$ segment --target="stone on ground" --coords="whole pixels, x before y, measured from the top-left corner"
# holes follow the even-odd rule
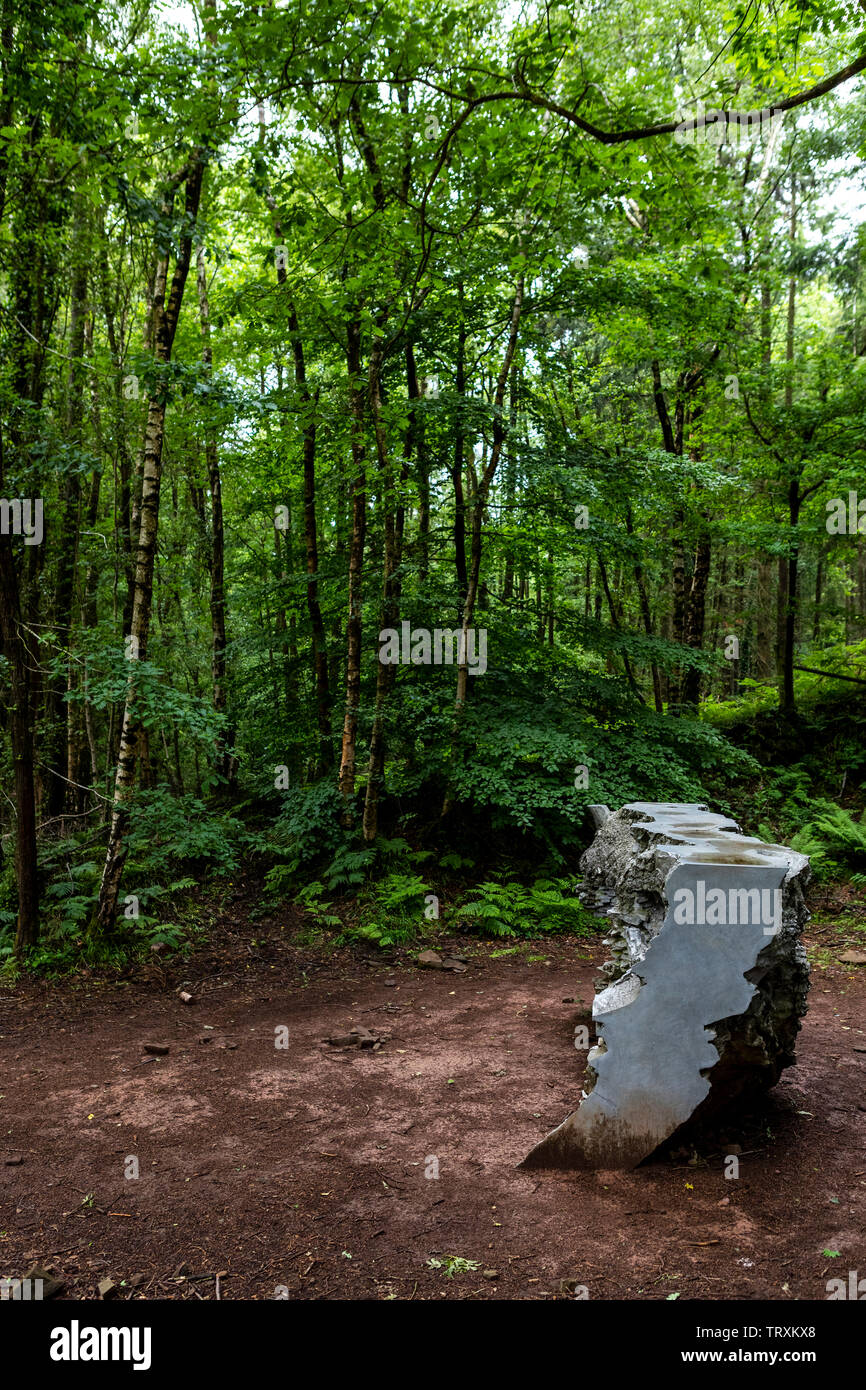
[[[800,934],[808,915],[802,893],[810,875],[808,859],[790,849],[742,835],[737,824],[699,804],[631,803],[612,816],[595,807],[596,836],[580,862],[586,878],[581,893],[587,905],[610,916],[610,960],[602,967],[606,980],[592,1007],[599,1038],[588,1055],[586,1088],[578,1108],[524,1158],[523,1167],[626,1168],[636,1166],[683,1125],[775,1085],[783,1069],[795,1063],[794,1043],[806,1005],[810,974]]]

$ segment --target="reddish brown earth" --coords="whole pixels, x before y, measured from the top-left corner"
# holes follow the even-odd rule
[[[35,1261],[54,1267],[70,1299],[94,1298],[99,1280],[112,1277],[121,1297],[213,1299],[221,1298],[546,1299],[568,1296],[560,1282],[578,1281],[593,1299],[825,1299],[827,1279],[866,1268],[866,966],[817,968],[795,1068],[787,1071],[762,1112],[730,1123],[692,1152],[653,1159],[634,1172],[522,1173],[514,1165],[576,1104],[583,1061],[571,1044],[574,1023],[585,1020],[603,947],[565,939],[524,944],[516,954],[492,958],[496,943],[451,942],[470,962],[465,974],[418,970],[403,952],[393,965],[346,951],[323,955],[294,945],[273,926],[240,924],[222,928],[205,956],[128,981],[5,985],[0,1000],[0,1275],[19,1276]],[[378,1051],[340,1050],[321,1041],[358,1025],[389,1038]],[[451,1278],[427,1263],[448,1255],[479,1262]],[[724,1178],[724,1154],[741,1148],[739,1179]],[[169,1044],[169,1054],[145,1061],[145,1043]],[[189,980],[197,1002],[185,1007],[176,990]],[[139,1179],[123,1176],[129,1155],[138,1157]],[[288,1028],[288,1049],[277,1049],[275,1029]]]

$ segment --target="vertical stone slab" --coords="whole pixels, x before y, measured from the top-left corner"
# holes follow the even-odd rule
[[[808,968],[799,938],[805,914],[801,888],[808,874],[808,860],[790,850],[742,836],[736,824],[697,805],[634,803],[604,821],[581,863],[588,872],[590,898],[607,903],[614,924],[608,941],[615,951],[606,973],[617,977],[596,996],[593,1009],[600,1039],[589,1057],[589,1089],[578,1109],[530,1152],[521,1167],[633,1167],[697,1112],[722,1104],[744,1091],[774,1085],[783,1067],[793,1062],[793,1045],[808,990]]]

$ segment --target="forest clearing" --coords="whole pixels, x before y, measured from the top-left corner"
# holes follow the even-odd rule
[[[843,1248],[863,1268],[866,1174],[862,1171],[866,1059],[866,982],[862,968],[837,963],[841,942],[825,928],[813,938],[813,962],[822,960],[794,1071],[773,1091],[768,1107],[727,1120],[695,1148],[677,1148],[631,1172],[516,1172],[522,1154],[572,1106],[580,1068],[570,1040],[575,1022],[588,1019],[598,947],[559,939],[507,954],[491,943],[454,942],[468,963],[465,974],[420,969],[400,951],[392,962],[350,952],[322,961],[291,945],[280,923],[262,924],[251,956],[233,906],[213,932],[207,960],[186,962],[184,978],[58,991],[33,988],[3,1006],[3,1051],[14,1059],[15,1078],[4,1079],[4,1154],[24,1161],[0,1171],[8,1225],[2,1245],[4,1262],[21,1270],[50,1258],[67,1298],[96,1299],[102,1278],[151,1299],[214,1297],[214,1275],[221,1273],[222,1298],[569,1299],[578,1284],[594,1299],[823,1299],[835,1262],[821,1251]],[[359,1025],[385,1041],[379,1051],[327,1044]],[[741,1181],[724,1180],[724,1153],[745,1154]],[[124,1182],[121,1161],[132,1149],[140,1156],[141,1181]],[[274,1050],[274,1029],[288,1026],[292,1052]],[[52,1013],[51,1042],[36,1022],[46,1009]],[[185,1008],[176,991],[188,982],[196,1003]],[[153,1041],[170,1049],[159,1057],[143,1051]],[[471,1266],[448,1275],[449,1256]]]

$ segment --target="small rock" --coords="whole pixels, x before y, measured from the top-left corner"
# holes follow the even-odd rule
[[[195,1001],[195,997],[187,991],[181,991],[179,994],[180,1001],[186,1005],[192,1005]]]
[[[422,968],[437,969],[443,969],[443,958],[430,949],[420,952],[416,959],[417,964]]]
[[[483,1278],[490,1280],[494,1280],[499,1278],[499,1271],[495,1269],[488,1269],[483,1271]]]
[[[12,1155],[4,1159],[4,1166],[19,1166],[24,1163],[24,1159],[22,1155]]]
[[[855,950],[847,950],[841,954],[838,958],[841,962],[853,964],[866,964],[866,952]]]
[[[565,1004],[571,1004],[575,1003],[575,997],[566,997],[561,1000]]]
[[[168,1054],[170,1050],[169,1045],[156,1043],[144,1043],[143,1048],[144,1052],[153,1056],[163,1056]]]
[[[853,1051],[859,1053],[866,1053],[866,1046],[858,1045],[854,1045]]]
[[[163,941],[159,941],[151,944],[150,951],[155,954],[162,954],[167,948],[167,943]]]
[[[390,1035],[384,1034],[378,1036],[363,1026],[357,1026],[346,1035],[334,1035],[321,1040],[331,1046],[346,1049],[352,1047],[357,1047],[363,1049],[378,1050]]]
[[[463,963],[452,957],[447,957],[442,960],[441,967],[444,970],[456,973],[462,973],[467,970],[467,966]]]
[[[207,1044],[212,1042],[212,1038],[211,1034],[204,1034],[199,1036],[198,1040],[200,1044]]]
[[[23,1279],[34,1281],[41,1279],[43,1283],[42,1294],[44,1300],[54,1297],[66,1287],[64,1281],[53,1276],[47,1268],[35,1264],[24,1274]]]
[[[716,1206],[722,1207],[730,1205],[730,1197],[725,1197],[718,1201]]]
[[[104,1300],[113,1297],[117,1291],[117,1285],[109,1276],[99,1282],[98,1287],[98,1293],[100,1298]]]
[[[383,982],[385,987],[391,988],[396,986],[397,982],[395,979],[388,979]]]
[[[130,1288],[135,1289],[141,1287],[146,1281],[147,1276],[142,1273],[131,1276],[129,1283]]]

